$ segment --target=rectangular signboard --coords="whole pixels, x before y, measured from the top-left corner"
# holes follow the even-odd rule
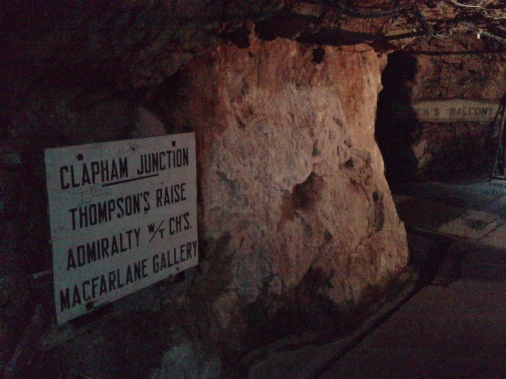
[[[54,288],[57,322],[64,323],[99,306],[116,300],[147,286],[198,264],[196,158],[194,132],[176,135],[49,149],[45,152],[46,169],[53,254]]]
[[[500,104],[483,101],[463,100],[443,100],[441,101],[428,101],[416,102],[402,107],[398,107],[404,117],[412,112],[416,117],[419,122],[456,122],[460,121],[477,122],[492,122],[496,116]]]

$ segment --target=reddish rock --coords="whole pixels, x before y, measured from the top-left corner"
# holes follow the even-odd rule
[[[307,278],[308,272],[318,272],[325,282],[309,295],[327,299],[337,308],[346,304],[359,304],[364,288],[385,286],[407,264],[407,248],[404,228],[397,216],[383,172],[383,162],[374,138],[375,109],[380,83],[380,68],[384,63],[369,46],[360,45],[343,49],[325,47],[320,64],[314,58],[316,49],[278,38],[271,42],[253,41],[249,49],[220,45],[209,59],[196,61],[183,71],[185,96],[180,96],[174,107],[173,124],[195,128],[197,133],[200,191],[200,233],[205,248],[202,266],[204,272],[192,290],[195,301],[201,301],[217,339],[223,332],[233,339],[259,323],[269,323],[269,318],[254,320],[245,316],[245,311],[253,302],[260,308],[267,303],[267,312],[273,319],[276,312],[276,301],[291,293]]]
[[[51,296],[36,287],[29,290],[20,277],[51,268],[43,154],[45,148],[196,130],[197,135],[201,272],[192,285],[189,298],[154,286],[115,303],[112,308],[92,314],[91,318],[55,328],[49,312],[45,313],[43,336],[19,361],[19,366],[49,377],[75,375],[123,377],[128,374],[138,377],[160,364],[163,369],[153,371],[162,375],[166,368],[194,351],[203,353],[195,360],[216,362],[216,357],[198,343],[188,346],[184,340],[186,334],[225,343],[225,353],[243,351],[262,341],[255,332],[272,330],[271,338],[294,330],[302,324],[290,316],[311,318],[316,328],[333,324],[338,313],[371,300],[371,294],[384,288],[407,263],[407,246],[404,228],[398,218],[383,172],[383,162],[374,138],[374,123],[381,68],[386,63],[367,44],[338,48],[302,45],[292,41],[278,39],[268,42],[252,39],[241,48],[218,42],[205,28],[220,29],[212,20],[225,18],[252,19],[261,14],[257,6],[246,9],[227,8],[225,16],[213,7],[208,24],[199,18],[200,26],[190,25],[177,13],[170,13],[160,4],[138,8],[133,1],[122,6],[97,3],[90,9],[63,9],[45,16],[18,36],[10,38],[8,90],[2,98],[6,105],[6,141],[24,164],[13,175],[22,184],[20,191],[8,191],[9,203],[21,204],[12,214],[17,228],[24,227],[24,236],[12,238],[9,254],[28,263],[19,276],[1,272],[2,312],[10,300],[20,309],[26,306],[28,314],[42,303],[47,311],[53,307]],[[0,321],[0,337],[10,345],[0,353],[3,366],[23,334],[10,322]],[[213,2],[176,2],[191,5],[190,16]],[[171,342],[169,326],[184,336]],[[253,34],[252,24],[244,24],[244,31]],[[271,2],[276,10],[280,2]],[[139,307],[133,311],[130,302]]]

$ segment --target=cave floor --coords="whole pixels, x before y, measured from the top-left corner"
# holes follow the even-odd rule
[[[307,336],[291,336],[263,348],[245,358],[248,368],[248,378],[506,378],[506,180],[472,181],[453,183],[418,183],[393,189],[397,209],[407,228],[412,259],[421,269],[420,277],[425,276],[425,282],[416,289],[401,294],[405,299],[398,298],[375,314],[350,336],[332,339],[312,339]]]

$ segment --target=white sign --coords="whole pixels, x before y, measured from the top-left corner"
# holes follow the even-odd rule
[[[418,121],[425,122],[456,122],[460,121],[477,122],[492,122],[498,113],[499,104],[481,101],[461,100],[445,100],[443,101],[429,101],[417,102],[405,107],[400,112],[405,116],[412,112],[416,117]]]
[[[51,149],[47,149],[45,154],[53,255],[54,288],[57,322],[61,324],[106,303],[114,301],[147,286],[198,264],[196,158],[194,133]]]

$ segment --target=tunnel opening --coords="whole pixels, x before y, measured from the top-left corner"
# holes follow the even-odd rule
[[[403,182],[411,182],[416,180],[418,163],[411,144],[415,141],[419,123],[415,111],[411,105],[412,88],[410,84],[414,81],[417,71],[417,62],[415,58],[401,51],[396,51],[388,56],[388,63],[382,74],[383,90],[379,93],[377,113],[375,136],[385,162],[385,174],[388,181],[392,184]]]
[[[493,169],[498,144],[502,146],[500,142],[501,119],[500,96],[501,86],[493,75],[475,77],[473,67],[479,63],[488,65],[491,71],[495,70],[495,61],[484,53],[477,56],[467,56],[463,58],[455,52],[449,52],[440,59],[436,59],[429,53],[421,51],[397,51],[389,55],[387,64],[382,74],[383,90],[379,93],[377,112],[375,137],[384,159],[386,177],[393,190],[401,184],[425,181],[446,182],[472,180],[488,180]],[[482,88],[486,84],[490,89]]]
[[[384,159],[385,175],[391,190],[398,215],[406,227],[410,256],[410,264],[417,273],[420,286],[433,285],[447,286],[468,274],[465,261],[468,245],[478,246],[482,249],[499,250],[504,249],[502,225],[504,221],[504,204],[506,183],[491,175],[497,147],[504,146],[500,135],[501,105],[494,100],[502,89],[490,74],[487,79],[496,93],[492,95],[484,91],[477,90],[479,84],[468,77],[476,61],[489,64],[493,71],[494,60],[486,56],[460,58],[454,51],[438,61],[425,52],[397,51],[389,55],[388,62],[382,74],[383,90],[379,93],[375,137]]]

